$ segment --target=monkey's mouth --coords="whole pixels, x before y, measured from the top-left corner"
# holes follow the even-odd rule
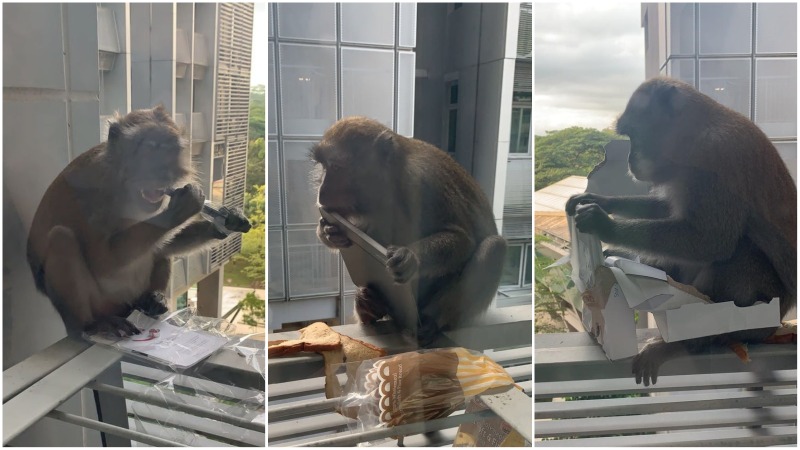
[[[150,203],[159,203],[163,200],[166,193],[166,189],[162,188],[163,189],[141,189],[140,193],[143,199]]]

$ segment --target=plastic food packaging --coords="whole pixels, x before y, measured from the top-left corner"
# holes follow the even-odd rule
[[[514,381],[503,368],[485,355],[462,348],[448,348],[417,351],[363,361],[346,383],[339,409],[342,414],[357,420],[358,427],[363,430],[426,421],[448,416],[455,411],[463,408],[471,398],[490,389],[514,385]]]

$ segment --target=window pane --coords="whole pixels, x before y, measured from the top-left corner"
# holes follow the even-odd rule
[[[354,292],[357,288],[352,279],[342,260],[340,260],[341,267],[345,268],[344,269],[344,275],[343,292]]]
[[[449,103],[452,105],[456,105],[458,102],[458,83],[456,82],[452,82],[450,83],[449,94]]]
[[[289,274],[290,292],[291,297],[314,294],[331,294],[338,293],[339,287],[338,266],[339,254],[331,251],[318,240],[315,229],[307,230],[292,230],[288,231]]]
[[[518,153],[519,151],[518,146],[520,130],[520,122],[521,108],[512,108],[511,128],[510,139],[510,144],[509,153]]]
[[[319,219],[319,213],[316,204],[316,193],[313,188],[311,173],[314,166],[308,155],[309,150],[314,143],[310,141],[284,141],[284,160],[285,188],[287,215],[287,223],[291,225],[302,224],[316,224]]]
[[[757,59],[756,64],[756,92],[755,121],[769,137],[797,137],[797,62],[796,58],[779,59]]]
[[[267,147],[268,159],[268,182],[267,203],[268,225],[281,225],[282,223],[280,199],[282,198],[281,187],[279,176],[279,163],[278,145],[276,141],[270,140]]]
[[[667,64],[667,72],[670,77],[678,79],[687,83],[695,87],[695,61],[686,59],[672,59]]]
[[[669,13],[668,17],[669,25],[668,56],[677,55],[693,55],[695,51],[694,29],[695,31],[694,4],[688,3],[668,3]]]
[[[520,258],[522,250],[522,245],[512,245],[507,248],[506,257],[506,261],[504,265],[500,283],[501,286],[519,286],[520,262]]]
[[[414,94],[415,72],[415,52],[399,52],[398,57],[398,102],[397,133],[407,137],[412,137],[414,130]]]
[[[447,151],[453,153],[456,149],[456,142],[457,120],[457,109],[452,109],[449,111],[448,130],[448,142]]]
[[[781,143],[773,143],[786,164],[789,171],[797,184],[797,142],[779,142]]]
[[[699,29],[700,37],[700,54],[742,54],[751,52],[751,31],[752,21],[751,17],[752,7],[751,3],[731,4],[717,4],[701,3],[699,7],[700,15]]]
[[[269,230],[268,233],[268,298],[281,300],[285,298],[284,272],[283,249],[282,232],[279,230]]]
[[[279,59],[280,71],[282,125],[284,134],[297,136],[320,135],[337,119],[336,96],[337,89],[336,74],[336,47],[292,44],[281,44]]]
[[[529,151],[528,145],[530,137],[531,115],[531,108],[523,108],[522,111],[522,116],[520,122],[520,128],[518,146],[518,153],[528,153]]]
[[[398,46],[412,48],[416,46],[416,24],[417,8],[416,3],[400,3],[399,10],[399,39]]]
[[[276,83],[274,53],[275,43],[269,43],[268,68],[269,88],[269,92],[267,96],[269,120],[268,127],[268,134],[272,135],[277,134],[277,108]]]
[[[751,86],[750,59],[721,59],[719,60],[700,60],[700,91],[710,96],[719,102],[741,113],[746,117],[750,118],[750,92]]]
[[[362,115],[376,120],[393,129],[394,91],[394,58],[393,51],[387,50],[375,50],[351,48],[342,48],[341,54],[342,74],[342,91],[341,96],[343,116]]]
[[[758,3],[756,7],[756,52],[761,53],[775,52],[796,53],[797,49],[797,3]]]
[[[528,244],[526,247],[527,253],[525,264],[524,285],[532,285],[532,267],[533,263],[532,254],[532,245]]]
[[[278,14],[279,36],[285,38],[308,39],[327,41],[336,41],[336,16],[334,3],[278,3]]]
[[[274,37],[273,17],[272,16],[272,6],[270,5],[266,5],[267,14],[268,18],[268,37]]]
[[[343,42],[375,44],[394,45],[394,16],[395,8],[394,3],[341,3],[341,38]]]

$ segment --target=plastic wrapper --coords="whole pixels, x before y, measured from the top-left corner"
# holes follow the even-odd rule
[[[108,345],[126,354],[128,362],[123,362],[123,382],[125,389],[155,399],[155,404],[136,400],[126,400],[131,429],[192,446],[236,446],[247,445],[262,446],[265,438],[265,368],[266,354],[263,338],[254,340],[255,335],[239,336],[227,333],[233,327],[224,319],[195,316],[193,309],[186,308],[167,315],[158,322],[177,328],[179,337],[158,341],[154,339],[143,343],[156,341],[148,353],[135,351],[124,345],[125,339],[118,339],[111,336],[86,336],[93,342],[106,338]],[[188,367],[181,367],[168,361],[188,361],[184,354],[193,352],[200,355],[196,350],[196,345],[213,343],[215,347],[221,342],[218,348]],[[228,368],[208,361],[208,355],[224,351],[237,355],[237,367]],[[209,413],[221,414],[226,420],[208,417]],[[147,337],[154,332],[147,329],[140,336]]]
[[[447,348],[404,353],[392,356],[363,361],[346,383],[339,410],[344,415],[357,420],[357,427],[364,430],[431,420],[447,416],[464,407],[469,399],[490,389],[514,385],[513,380],[503,368],[485,355],[462,348]]]

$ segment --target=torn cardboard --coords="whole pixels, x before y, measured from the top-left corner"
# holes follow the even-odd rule
[[[760,302],[748,307],[738,307],[732,302],[715,303],[691,286],[675,282],[663,271],[625,258],[611,257],[603,259],[601,243],[596,237],[577,231],[572,215],[568,217],[571,240],[570,261],[572,265],[572,277],[583,298],[583,321],[585,328],[599,343],[610,361],[635,356],[638,352],[634,315],[634,310],[652,313],[663,341],[671,342],[744,330],[780,326],[780,310],[779,299],[775,298],[768,303]],[[616,141],[606,146],[606,161],[597,165],[588,178],[587,191],[603,195],[641,195],[641,184],[636,184],[626,175],[627,165],[623,166],[620,155],[624,150],[626,155],[628,148]]]

